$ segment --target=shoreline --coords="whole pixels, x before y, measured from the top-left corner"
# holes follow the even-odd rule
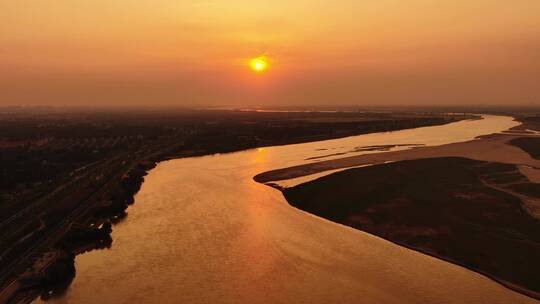
[[[424,251],[420,249],[403,243],[397,242],[379,235],[376,235],[369,232],[362,230],[358,230],[366,233],[402,247],[406,248],[413,251],[418,252],[443,261],[456,265],[468,270],[479,274],[499,284],[504,287],[529,297],[536,300],[540,301],[540,293],[522,287],[499,278],[495,276],[481,270],[465,265],[465,264],[455,260],[439,255],[430,252]],[[339,223],[331,221],[336,224],[343,225]],[[296,208],[292,204],[291,207]]]
[[[515,210],[521,208],[516,206],[514,210],[501,209],[501,201],[510,199],[511,205],[522,199],[503,190],[505,184],[493,179],[490,184],[484,184],[486,180],[517,171],[501,164],[475,161],[463,158],[433,158],[407,161],[369,167],[350,169],[331,174],[290,188],[280,189],[288,204],[292,207],[340,225],[346,226],[386,240],[397,245],[446,261],[483,275],[510,289],[540,301],[540,292],[519,284],[520,279],[523,285],[533,273],[521,270],[514,273],[513,267],[522,267],[514,264],[508,257],[514,254],[520,255],[537,249],[537,242],[528,229],[539,229],[538,220],[529,214],[513,215]],[[457,185],[464,185],[447,193],[438,191],[431,193],[416,192],[424,188],[422,178],[411,177],[424,171],[428,163],[430,167],[450,161],[459,169],[449,172],[432,174],[430,185],[437,186],[442,173],[445,186],[449,189],[454,189],[454,183],[446,184],[446,179],[457,180]],[[400,168],[404,170],[412,166],[416,168],[409,178],[404,194],[380,194],[379,180],[387,175],[390,168]],[[489,165],[475,173],[478,179],[471,183],[458,179],[456,173],[472,164]],[[421,202],[427,198],[428,202],[437,201],[440,211],[446,215],[441,217],[438,213],[432,214],[432,220],[421,219],[431,213],[432,203]],[[348,181],[361,183],[367,178],[372,180],[363,185],[364,190],[356,190],[344,184]],[[512,177],[518,182],[528,182],[524,176],[519,174]],[[500,221],[507,225],[500,228],[492,228],[493,223]],[[454,218],[459,216],[464,213],[468,217],[456,222]],[[388,180],[389,187],[395,186],[396,179]],[[492,219],[486,221],[484,213],[491,214]],[[504,276],[513,277],[516,283],[503,278]],[[458,243],[463,240],[464,247],[453,245]],[[465,199],[452,196],[456,193],[462,195]],[[515,248],[510,252],[500,248]],[[474,207],[469,207],[471,202],[477,202]],[[524,223],[534,223],[534,228]],[[496,189],[495,185],[501,185],[502,189]],[[505,229],[509,229],[514,233],[507,233]],[[423,193],[415,199],[416,193]],[[526,243],[514,247],[519,242]],[[372,197],[364,197],[371,193]],[[470,227],[472,221],[475,225]],[[395,206],[389,211],[390,206]],[[489,235],[499,236],[494,238]]]
[[[299,165],[267,171],[256,175],[253,179],[257,182],[264,184],[270,182],[292,179],[331,170],[346,169],[359,166],[383,164],[384,162],[436,157],[457,156],[479,160],[503,162],[519,165],[527,165],[536,168],[540,168],[540,160],[533,159],[529,154],[516,147],[505,144],[513,139],[521,137],[534,136],[529,134],[491,134],[478,139],[464,142],[454,143],[437,146],[417,147],[408,150],[394,151],[379,153],[357,155]],[[531,175],[525,174],[534,180],[540,181],[540,172],[537,174]],[[493,152],[496,149],[500,149],[500,151]]]

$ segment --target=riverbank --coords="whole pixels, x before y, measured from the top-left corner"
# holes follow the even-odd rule
[[[520,170],[532,181],[540,181],[540,173],[536,170],[529,171],[523,170],[522,166],[528,166],[534,168],[540,168],[540,161],[535,159],[518,147],[508,144],[508,142],[519,137],[534,136],[527,134],[495,134],[484,136],[479,140],[475,140],[438,146],[424,147],[420,147],[408,150],[398,151],[393,151],[382,153],[360,155],[309,163],[290,167],[267,171],[259,174],[254,177],[255,181],[262,183],[291,179],[318,173],[330,170],[334,170],[366,165],[380,164],[391,161],[398,161],[425,158],[447,157],[458,156],[472,159],[515,164],[520,166]]]
[[[538,259],[540,255],[540,221],[529,214],[520,199],[510,193],[531,184],[514,165],[470,160],[465,158],[447,157],[410,160],[347,170],[322,177],[313,181],[283,190],[284,196],[291,205],[307,212],[378,236],[398,244],[462,266],[485,275],[521,293],[540,299],[540,274],[536,271],[540,266]]]

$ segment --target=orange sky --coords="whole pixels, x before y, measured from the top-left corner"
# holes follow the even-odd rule
[[[54,0],[18,0],[0,2],[0,104],[104,105],[250,105],[355,104],[362,105],[399,104],[540,104],[540,0],[332,0],[277,0],[269,1],[247,0],[182,1],[164,0]],[[267,56],[271,64],[266,72],[258,73],[249,70],[249,59],[262,55]]]

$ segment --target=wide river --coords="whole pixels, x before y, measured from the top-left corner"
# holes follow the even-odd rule
[[[114,227],[112,248],[83,254],[76,258],[77,275],[65,295],[49,302],[58,303],[359,303],[538,303],[533,300],[510,290],[474,272],[399,246],[374,236],[311,215],[289,206],[279,191],[253,181],[253,176],[264,171],[305,163],[309,157],[348,152],[358,147],[391,144],[414,144],[437,145],[470,140],[480,135],[500,132],[518,124],[510,117],[486,116],[481,120],[465,121],[439,126],[357,136],[340,139],[292,145],[262,148],[227,154],[179,159],[162,162],[150,172],[128,213],[128,218]]]

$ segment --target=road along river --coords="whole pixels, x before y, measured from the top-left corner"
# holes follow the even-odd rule
[[[410,144],[439,145],[470,140],[480,135],[500,132],[517,125],[511,117],[486,116],[481,120],[463,121],[446,125],[383,133],[301,144],[263,148],[227,154],[180,159],[162,162],[149,173],[129,212],[127,219],[114,227],[112,248],[83,254],[76,258],[77,276],[63,297],[48,301],[55,303],[369,303],[537,303],[533,300],[510,290],[474,272],[399,246],[379,238],[311,215],[289,206],[279,191],[253,181],[253,176],[264,171],[315,161],[307,158],[336,154],[319,160],[365,153],[377,153],[361,147]],[[399,146],[392,149],[406,149],[411,147]]]

